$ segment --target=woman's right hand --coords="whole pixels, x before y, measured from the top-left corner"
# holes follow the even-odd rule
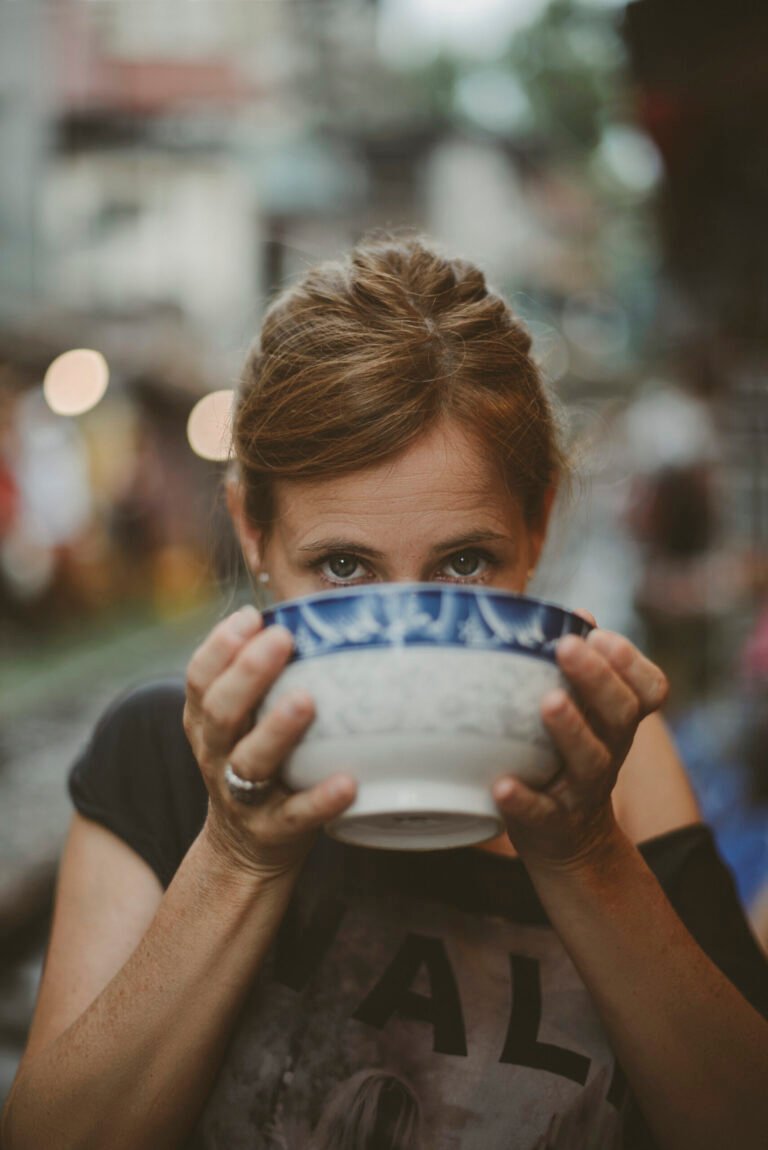
[[[308,692],[292,692],[253,725],[252,714],[285,666],[294,644],[290,632],[278,623],[264,629],[260,613],[249,605],[219,623],[192,655],[187,671],[184,728],[211,798],[206,830],[212,843],[230,865],[269,879],[299,870],[319,827],[348,808],[356,794],[355,779],[339,772],[309,790],[291,793],[275,778],[282,763],[302,737],[314,716],[314,703]],[[240,777],[250,780],[275,779],[274,786],[257,805],[247,805],[232,797],[223,777],[228,762]],[[293,714],[285,705],[294,704]]]

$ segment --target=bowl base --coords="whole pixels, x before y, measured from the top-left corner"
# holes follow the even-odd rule
[[[367,784],[350,808],[326,826],[326,833],[340,841],[359,846],[406,851],[441,850],[471,845],[495,837],[504,830],[504,824],[490,794],[481,794],[475,789],[448,783],[423,783],[406,785],[390,782],[379,784]]]

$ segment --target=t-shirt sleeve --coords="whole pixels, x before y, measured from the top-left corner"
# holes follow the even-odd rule
[[[694,938],[705,952],[756,1009],[768,1018],[768,959],[755,939],[738,896],[735,880],[719,853],[710,829],[701,823],[672,833],[648,844],[643,852],[660,880],[670,901]]]
[[[701,948],[754,1007],[768,1017],[768,960],[754,937],[739,899],[734,878],[719,853],[711,830],[705,824],[697,824],[669,832],[640,846],[640,850],[656,875],[675,910]],[[636,1101],[632,1096],[625,1116],[624,1145],[627,1150],[659,1150]]]
[[[124,692],[107,707],[69,773],[69,793],[78,812],[111,830],[146,861],[166,888],[180,863],[203,824],[207,809],[207,792],[183,728],[184,688],[176,679],[146,683]]]

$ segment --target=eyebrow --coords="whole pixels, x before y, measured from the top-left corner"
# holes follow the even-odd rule
[[[384,558],[384,554],[377,549],[340,537],[330,537],[305,543],[297,548],[298,552],[304,553],[309,552],[332,551],[349,552],[362,556],[380,560]],[[429,554],[433,555],[484,542],[510,542],[507,537],[496,532],[480,530],[463,534],[441,541],[430,548]]]

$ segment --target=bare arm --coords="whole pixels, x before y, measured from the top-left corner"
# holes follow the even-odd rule
[[[57,914],[39,1004],[29,1044],[5,1112],[2,1144],[9,1150],[104,1147],[104,1130],[108,1130],[110,1148],[177,1147],[188,1137],[211,1086],[241,1003],[284,914],[293,884],[291,876],[267,880],[231,872],[204,833],[195,841],[164,897],[150,869],[108,831],[77,816],[63,859]],[[142,919],[152,916],[143,934]]]
[[[617,828],[581,866],[528,865],[530,875],[558,933],[591,994],[614,1049],[649,1124],[665,1150],[719,1150],[731,1144],[742,1150],[762,1150],[768,1125],[768,1026],[694,941],[674,911],[639,852]]]
[[[639,725],[632,744],[619,773],[612,797],[617,821],[632,843],[637,843],[702,820],[701,811],[682,762],[666,725],[659,713],[647,715]]]
[[[292,640],[284,628],[262,629],[257,612],[239,613],[218,626],[193,656],[188,672],[184,726],[209,793],[209,816],[164,895],[150,867],[109,831],[77,815],[64,853],[51,941],[31,1037],[3,1116],[2,1145],[7,1150],[103,1150],[107,1130],[110,1150],[172,1150],[183,1144],[203,1107],[241,1005],[282,918],[317,828],[347,807],[354,797],[354,780],[338,774],[308,790],[290,795],[277,782],[257,807],[235,802],[224,782],[225,763],[232,762],[243,777],[271,780],[312,717],[311,699],[300,714],[275,709],[252,726],[252,710],[285,665]]]
[[[564,771],[546,791],[535,793],[514,780],[499,781],[494,789],[511,838],[524,861],[551,920],[589,990],[647,1120],[664,1150],[718,1150],[733,1144],[744,1150],[761,1150],[768,1127],[768,1025],[702,951],[673,910],[656,879],[626,835],[642,839],[698,820],[698,810],[667,732],[653,712],[666,697],[663,674],[622,637],[596,630],[585,640],[570,640],[558,650],[558,661],[574,687],[580,707],[561,692],[545,701],[541,712],[565,759]],[[610,798],[623,762],[628,776],[618,784],[617,811],[624,829],[618,827]]]

